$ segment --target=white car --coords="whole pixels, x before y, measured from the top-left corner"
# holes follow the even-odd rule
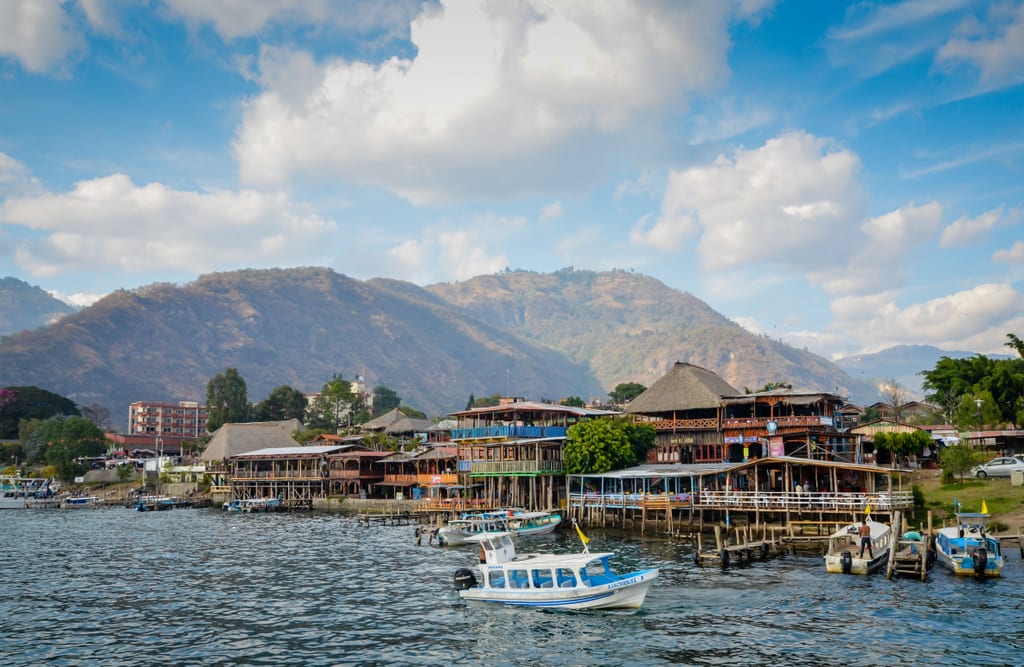
[[[993,477],[1009,477],[1013,471],[1024,471],[1024,459],[1014,456],[1008,456],[995,458],[986,463],[976,466],[972,469],[972,473],[976,478]]]

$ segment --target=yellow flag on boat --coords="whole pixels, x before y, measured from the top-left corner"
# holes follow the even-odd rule
[[[584,545],[588,544],[590,540],[584,534],[577,524],[574,521],[574,526],[581,540]]]
[[[988,512],[987,505],[985,500],[983,500],[981,508],[981,513],[984,514],[988,514]]]
[[[865,510],[865,514],[870,516],[871,510],[870,504],[867,504]]]

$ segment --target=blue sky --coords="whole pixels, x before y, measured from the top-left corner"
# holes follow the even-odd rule
[[[0,275],[12,275],[82,305],[114,290],[162,282],[187,283],[204,273],[244,268],[326,266],[356,278],[391,277],[425,285],[511,269],[631,269],[693,294],[746,328],[832,358],[909,343],[1005,354],[1006,333],[1024,331],[1024,3],[923,0],[900,2],[772,2],[765,0],[686,2],[495,1],[167,0],[0,2]]]

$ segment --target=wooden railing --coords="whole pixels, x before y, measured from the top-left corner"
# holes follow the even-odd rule
[[[483,462],[475,461],[471,463],[470,470],[471,474],[517,474],[532,473],[537,474],[541,473],[556,474],[563,472],[564,464],[560,461],[499,461]]]
[[[566,437],[567,426],[525,426],[502,425],[494,426],[452,429],[450,438],[454,441],[474,439],[526,438]]]
[[[694,494],[685,493],[673,494],[570,493],[569,499],[572,506],[641,509],[652,498],[665,498],[675,507],[689,507],[709,509],[817,511],[861,512],[868,508],[884,512],[913,508],[912,491],[895,491],[891,493],[814,493],[727,491],[701,491]]]

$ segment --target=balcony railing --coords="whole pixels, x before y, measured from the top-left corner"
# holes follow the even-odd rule
[[[565,437],[567,428],[563,426],[526,426],[505,425],[501,426],[494,426],[451,429],[451,440],[456,441],[474,439],[525,438]]]
[[[559,474],[563,472],[564,464],[560,461],[491,461],[489,462],[472,462],[470,466],[470,474],[538,474],[542,473],[551,474]]]
[[[883,512],[913,508],[912,491],[900,491],[876,493],[811,493],[732,491],[704,491],[693,493],[671,494],[571,493],[569,499],[573,506],[640,509],[649,498],[667,498],[672,507],[691,507],[705,509],[805,511],[862,512],[868,507]]]

